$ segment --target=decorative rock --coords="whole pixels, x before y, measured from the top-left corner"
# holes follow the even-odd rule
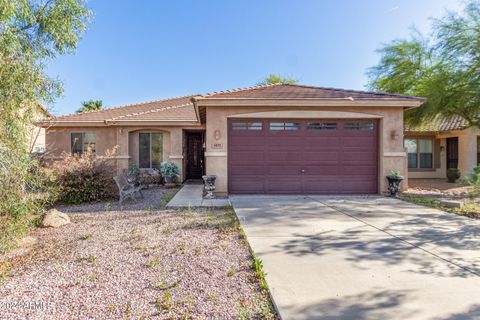
[[[461,208],[463,207],[463,203],[462,201],[448,200],[440,200],[440,205],[449,208]]]
[[[43,219],[41,225],[43,227],[51,227],[55,228],[71,223],[69,218],[67,214],[61,212],[55,209],[50,209],[47,213]]]
[[[16,243],[18,248],[27,248],[31,247],[37,243],[37,238],[30,236],[26,236],[18,240],[17,241]]]

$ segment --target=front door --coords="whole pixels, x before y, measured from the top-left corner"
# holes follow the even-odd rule
[[[455,138],[447,138],[447,169],[456,168],[454,169],[458,168],[458,137],[453,137]]]
[[[203,136],[203,132],[186,132],[186,145],[187,149],[186,156],[186,179],[201,179],[204,171],[204,167]]]

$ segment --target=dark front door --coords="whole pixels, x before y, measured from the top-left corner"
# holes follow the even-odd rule
[[[454,168],[458,168],[458,138],[456,137],[454,138],[447,138],[447,169]]]
[[[201,179],[203,173],[204,167],[203,136],[203,132],[186,132],[186,144],[187,148],[186,157],[186,179]]]
[[[228,144],[228,165],[229,193],[303,194],[377,194],[378,176],[378,143],[377,124],[376,120],[360,119],[345,120],[337,119],[312,119],[308,120],[294,119],[233,119],[229,121]]]

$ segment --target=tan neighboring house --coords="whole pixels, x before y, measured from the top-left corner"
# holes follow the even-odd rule
[[[452,168],[458,168],[462,176],[469,173],[475,167],[479,164],[480,138],[480,129],[475,127],[468,126],[467,122],[458,116],[439,116],[431,122],[414,127],[410,126],[405,126],[405,147],[408,154],[408,172],[409,178],[446,178],[447,169]]]
[[[203,174],[217,175],[217,194],[373,194],[387,192],[385,176],[395,169],[406,175],[406,155],[403,142],[403,110],[420,106],[426,100],[418,97],[307,86],[281,84],[238,89],[201,95],[194,95],[135,104],[86,113],[60,116],[41,123],[46,128],[46,156],[51,160],[61,159],[64,152],[82,153],[89,146],[101,155],[118,145],[114,158],[118,172],[123,172],[133,163],[144,169],[158,168],[162,161],[172,161],[180,167],[181,175],[178,180],[200,179]]]
[[[28,130],[28,144],[29,152],[36,154],[44,153],[46,149],[46,128],[36,125],[30,125],[27,130]],[[38,107],[34,115],[34,119],[37,123],[44,120],[53,117],[50,113],[45,107],[38,103]]]

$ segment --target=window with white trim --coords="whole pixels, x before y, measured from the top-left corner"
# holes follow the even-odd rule
[[[429,138],[410,138],[404,140],[404,145],[407,150],[408,156],[408,168],[414,169],[417,168],[425,169],[433,168],[433,139]]]

